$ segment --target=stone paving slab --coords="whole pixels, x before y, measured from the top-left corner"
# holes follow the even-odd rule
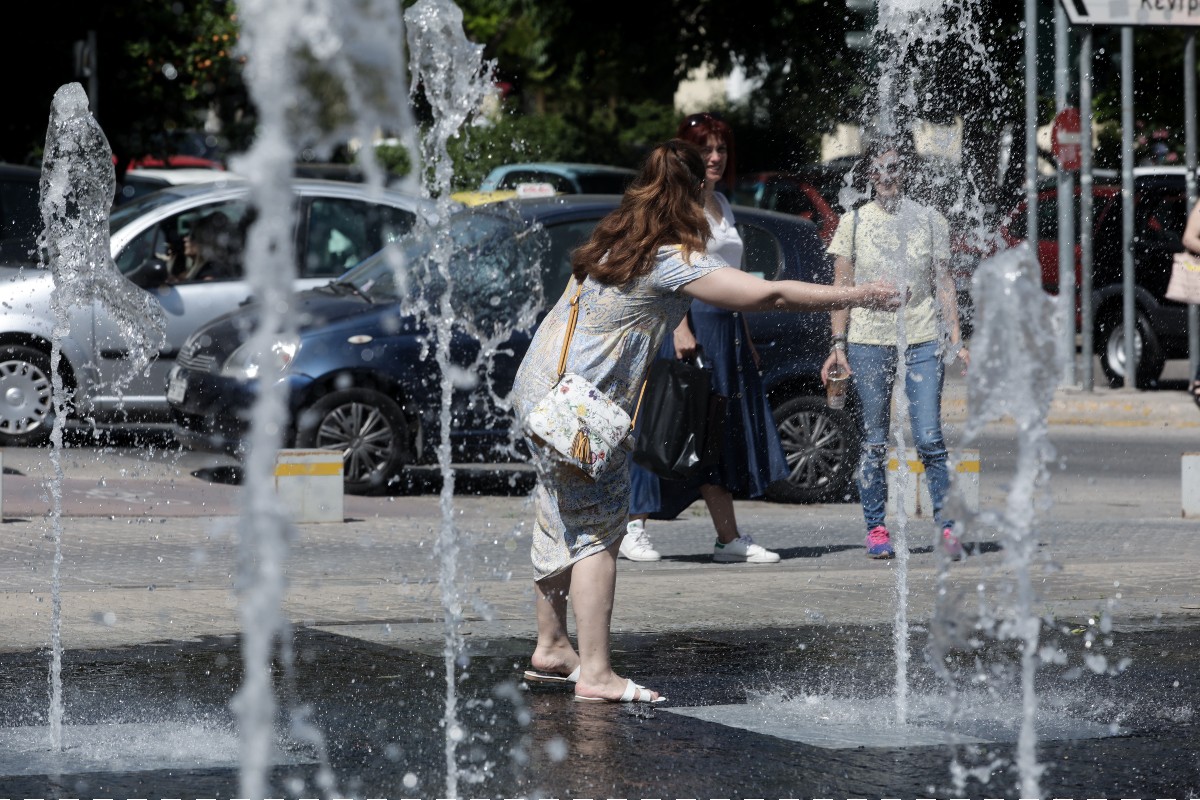
[[[855,505],[800,507],[748,501],[739,504],[739,516],[752,521],[755,538],[784,556],[779,565],[712,564],[711,523],[704,513],[692,513],[670,523],[655,523],[653,539],[665,558],[650,564],[620,561],[614,631],[642,632],[824,623],[887,624],[894,616],[897,561],[879,562],[863,558]],[[64,522],[63,639],[67,647],[115,646],[156,640],[236,633],[240,628],[235,590],[235,518],[183,518],[145,519],[75,518]],[[300,526],[285,568],[288,585],[285,613],[296,625],[337,626],[338,632],[379,641],[439,641],[444,636],[434,548],[438,525],[424,513],[437,497],[405,498],[396,505],[397,514],[334,524]],[[1040,610],[1070,619],[1107,612],[1120,621],[1159,617],[1200,622],[1196,576],[1200,563],[1195,522],[1165,518],[1049,522],[1034,567]],[[525,499],[488,497],[457,500],[466,629],[471,636],[532,636],[533,593],[527,565],[528,523]],[[51,543],[40,520],[5,522],[0,547],[0,651],[40,648],[48,642]],[[1007,596],[1014,568],[994,532],[982,528],[966,542],[982,552],[950,567],[946,590],[969,612],[980,584],[1001,601]],[[909,616],[916,621],[929,619],[938,590],[940,559],[932,551],[933,534],[928,523],[913,521],[908,562]]]

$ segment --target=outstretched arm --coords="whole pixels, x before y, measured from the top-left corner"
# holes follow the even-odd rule
[[[1200,202],[1189,214],[1182,239],[1184,247],[1190,252],[1194,254],[1200,255]]]
[[[858,306],[894,310],[900,306],[900,294],[894,285],[878,282],[852,286],[833,286],[788,280],[768,281],[732,268],[720,268],[685,285],[681,290],[690,297],[732,311],[769,311],[774,310],[825,311]]]

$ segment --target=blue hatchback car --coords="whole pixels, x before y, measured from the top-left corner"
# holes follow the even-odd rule
[[[412,237],[370,258],[335,282],[297,295],[298,337],[274,343],[286,365],[280,374],[264,374],[259,358],[246,345],[258,317],[254,306],[245,307],[198,330],[186,341],[168,383],[177,439],[196,449],[240,452],[246,435],[248,414],[262,380],[285,382],[291,419],[284,438],[287,446],[334,449],[345,453],[345,487],[350,494],[380,490],[408,464],[432,461],[440,429],[441,372],[433,359],[429,332],[410,312],[422,293],[397,285],[396,256],[415,270],[424,270],[432,255],[418,237]],[[542,310],[559,296],[570,279],[570,255],[603,216],[615,208],[620,197],[575,195],[520,200],[464,209],[451,218],[449,270],[454,286],[452,445],[456,460],[502,461],[521,457],[505,400]],[[828,314],[768,313],[746,315],[763,364],[764,379],[793,471],[790,479],[771,488],[776,499],[814,502],[845,490],[857,457],[855,426],[845,412],[826,409],[818,375],[828,343]],[[738,226],[746,246],[746,269],[766,277],[829,281],[832,274],[813,225],[793,216],[736,206]]]

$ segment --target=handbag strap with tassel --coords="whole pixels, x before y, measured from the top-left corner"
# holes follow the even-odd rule
[[[583,287],[583,282],[576,278],[579,287],[570,301],[570,309],[559,360],[558,365],[558,378],[561,379],[565,373],[569,348],[577,324],[579,312],[579,302]],[[631,419],[631,430],[635,427],[645,391],[647,381],[643,381],[637,404]]]

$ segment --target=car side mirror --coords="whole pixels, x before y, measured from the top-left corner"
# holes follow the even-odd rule
[[[169,270],[166,263],[160,259],[149,259],[125,276],[130,281],[141,288],[149,290],[157,288],[167,283],[169,276]]]

